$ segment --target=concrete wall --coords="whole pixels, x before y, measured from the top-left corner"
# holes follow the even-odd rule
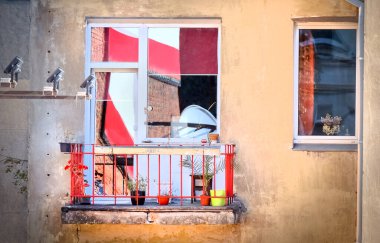
[[[363,242],[368,243],[375,243],[380,241],[380,234],[378,227],[380,220],[380,182],[379,178],[380,170],[379,156],[380,136],[380,130],[379,126],[380,118],[380,105],[378,99],[378,95],[380,91],[380,83],[379,79],[380,71],[380,52],[379,39],[380,31],[377,24],[380,20],[378,13],[380,9],[380,1],[371,0],[366,2],[365,17],[365,45],[364,56],[365,60],[364,77],[364,125],[363,144],[364,148],[363,161],[363,168],[364,172],[363,181]]]
[[[64,140],[67,134],[76,134],[79,141],[83,136],[83,124],[84,108],[82,102],[52,100],[48,101],[30,101],[28,129],[30,138],[29,154],[28,237],[29,242],[74,242],[98,241],[107,242],[135,241],[201,242],[205,237],[208,241],[241,242],[355,242],[356,200],[356,167],[357,155],[353,152],[292,152],[293,106],[293,26],[292,17],[303,16],[356,16],[356,9],[344,0],[307,1],[303,0],[270,1],[262,0],[234,0],[228,1],[194,0],[182,1],[170,0],[160,1],[140,0],[128,1],[116,0],[112,1],[102,0],[87,1],[69,0],[31,0],[30,56],[30,89],[41,90],[48,75],[59,65],[66,71],[60,94],[75,94],[84,76],[84,44],[85,16],[124,17],[222,17],[222,56],[221,121],[222,125],[221,138],[223,142],[233,142],[237,144],[239,161],[241,169],[236,178],[236,190],[248,208],[248,213],[243,224],[232,226],[174,226],[88,225],[60,225],[60,207],[68,201],[69,175],[63,169],[68,157],[59,152],[58,142]]]
[[[29,86],[29,43],[30,21],[30,3],[22,1],[12,2],[8,2],[0,1],[0,76],[2,78],[9,77],[3,71],[13,58],[17,55],[23,58],[24,63],[17,87],[19,89],[27,89]],[[6,165],[0,162],[0,239],[4,242],[26,242],[27,236],[27,194],[19,191],[19,187],[14,185],[14,172],[18,169],[27,172],[27,162],[20,165],[15,165],[11,173],[5,173]],[[28,134],[28,103],[21,100],[0,100],[0,161],[7,156],[23,160],[27,160]]]

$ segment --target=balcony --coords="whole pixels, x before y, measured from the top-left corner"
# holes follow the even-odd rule
[[[62,223],[93,223],[158,224],[231,224],[238,223],[243,206],[234,196],[234,165],[235,147],[231,144],[176,145],[150,144],[128,146],[103,146],[72,144],[70,148],[70,159],[66,168],[70,173],[71,179],[70,202],[62,208]],[[162,199],[168,201],[168,205],[162,205]]]

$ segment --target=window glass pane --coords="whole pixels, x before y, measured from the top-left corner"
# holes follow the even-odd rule
[[[217,120],[216,121],[217,99],[217,76],[213,75],[208,76],[202,75],[184,75],[180,76],[180,83],[169,82],[160,75],[149,75],[148,86],[148,122],[147,137],[152,138],[195,138],[199,139],[206,138],[208,133],[216,130]]]
[[[299,70],[298,91],[299,95],[298,106],[298,118],[299,122],[298,135],[328,135],[351,136],[355,136],[356,74],[356,30],[348,29],[336,29],[332,30],[322,29],[303,29],[299,31]]]
[[[148,72],[151,74],[159,74],[168,78],[179,80],[179,74],[212,74],[216,75],[218,73],[217,54],[217,50],[218,28],[149,28],[148,33],[148,37],[149,41],[148,46]]]
[[[134,144],[135,135],[136,113],[136,100],[134,96],[134,90],[137,78],[137,73],[121,73],[99,72],[95,74],[97,78],[96,111],[96,145],[130,145]]]
[[[139,28],[114,28],[96,27],[91,29],[91,61],[96,62],[138,62],[138,38]]]
[[[217,52],[218,28],[149,28],[148,33],[148,101],[147,138],[195,138],[199,139],[206,138],[208,133],[216,130],[217,88],[217,76],[218,72],[217,57]]]

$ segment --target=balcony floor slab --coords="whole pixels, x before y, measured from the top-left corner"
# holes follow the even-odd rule
[[[221,207],[207,206],[201,206],[197,202],[192,204],[183,202],[182,206],[177,202],[165,206],[161,206],[154,202],[148,202],[141,206],[123,205],[67,205],[61,208],[61,219],[63,224],[151,224],[174,225],[186,225],[209,224],[213,225],[220,224],[236,224],[240,222],[241,215],[245,211],[243,205],[238,200],[229,205]]]

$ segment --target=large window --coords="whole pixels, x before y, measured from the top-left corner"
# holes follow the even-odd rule
[[[97,95],[87,104],[86,111],[87,122],[86,142],[102,145],[129,145],[145,142],[166,142],[199,143],[211,132],[219,133],[220,115],[219,89],[220,77],[220,25],[219,20],[206,20],[199,24],[200,20],[149,20],[143,22],[153,22],[144,24],[136,23],[136,20],[125,20],[118,23],[101,23],[96,19],[89,22],[87,26],[86,43],[87,47],[86,60],[86,74],[95,74],[97,80],[95,89]]]
[[[359,108],[359,87],[357,67],[357,34],[356,25],[351,23],[318,24],[306,23],[296,25],[295,40],[295,119],[294,123],[296,124],[294,131],[295,143],[333,143],[340,144],[355,143],[357,138],[358,116],[360,115]]]

